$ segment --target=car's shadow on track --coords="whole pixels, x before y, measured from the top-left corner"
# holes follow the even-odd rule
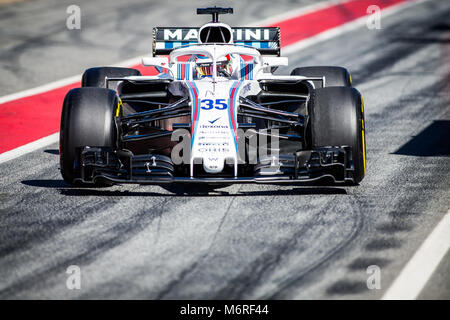
[[[288,190],[272,190],[250,191],[241,191],[237,193],[231,193],[224,191],[217,190],[209,191],[191,191],[183,193],[164,193],[140,191],[122,191],[116,190],[112,191],[106,190],[80,189],[75,189],[71,188],[65,189],[60,189],[61,194],[69,196],[110,196],[133,197],[149,196],[168,197],[227,197],[231,196],[235,197],[244,196],[279,196],[302,195],[314,195],[347,194],[346,189],[336,188],[318,188],[302,187],[300,188],[295,188]]]
[[[33,187],[44,188],[58,189],[62,195],[71,196],[97,196],[120,197],[140,197],[147,196],[170,197],[204,197],[253,196],[280,196],[303,195],[346,195],[347,191],[341,187],[315,186],[296,186],[291,189],[276,189],[266,190],[240,191],[237,193],[232,193],[219,189],[223,187],[199,186],[190,186],[161,187],[170,193],[165,192],[125,190],[112,190],[109,188],[85,188],[71,187],[62,180],[25,180],[21,181],[22,184]]]
[[[392,154],[423,157],[450,157],[450,145],[447,141],[450,131],[450,120],[435,120],[417,135],[411,138],[406,144],[402,146]]]

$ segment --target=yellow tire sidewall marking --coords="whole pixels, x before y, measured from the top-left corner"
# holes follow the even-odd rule
[[[116,112],[116,117],[119,117],[120,111],[122,107],[122,101],[119,97],[118,107],[117,105]]]
[[[363,99],[361,95],[361,105],[362,117],[361,121],[362,127],[362,144],[363,158],[363,162],[364,176],[366,173],[366,160],[365,143],[365,135],[364,131],[365,131],[364,117],[363,110],[364,110],[363,103]]]

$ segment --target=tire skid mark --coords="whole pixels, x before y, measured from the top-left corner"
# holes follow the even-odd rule
[[[359,206],[355,205],[354,200],[355,199],[349,198],[349,202],[353,203],[351,207],[353,211],[353,216],[351,230],[341,242],[326,253],[326,255],[311,264],[291,280],[286,279],[278,289],[278,291],[264,297],[267,299],[279,299],[285,296],[287,291],[293,287],[298,287],[301,281],[312,272],[324,265],[333,258],[337,259],[341,256],[343,256],[345,252],[350,250],[356,243],[356,239],[360,234],[365,222],[365,218],[361,211]]]
[[[23,185],[15,184],[14,189],[20,189],[14,193],[20,196],[16,197],[9,197],[7,201],[3,202],[0,208],[1,234],[0,257],[5,258],[11,254],[18,254],[42,243],[82,223],[92,215],[100,210],[106,211],[112,208],[116,203],[114,200],[105,202],[94,199],[78,199],[78,201],[54,201],[56,189],[49,194],[47,188],[28,188],[22,189]],[[54,173],[54,168],[48,168],[37,177],[38,179]],[[42,205],[48,209],[43,211]],[[33,206],[29,206],[28,203],[33,203]]]
[[[211,241],[210,245],[198,260],[191,264],[186,268],[182,270],[176,278],[167,285],[161,292],[157,294],[156,298],[157,300],[162,299],[166,296],[174,292],[178,285],[190,274],[194,272],[201,263],[203,261],[207,258],[210,253],[210,251],[215,242],[218,235],[219,234],[232,205],[236,198],[236,196],[232,196],[230,201],[219,223],[216,231]],[[243,185],[239,185],[236,192],[238,193],[242,186]]]
[[[324,208],[330,204],[325,202],[323,205],[316,209],[316,212],[310,220],[301,224],[300,229],[291,236],[289,240],[281,244],[276,244],[270,249],[251,262],[242,272],[232,279],[214,295],[214,299],[247,299],[250,295],[253,299],[253,292],[259,287],[261,283],[265,282],[285,258],[292,254],[298,246],[297,244],[308,231],[314,228],[327,212],[332,212],[334,206],[325,211]],[[298,270],[290,270],[290,276],[278,283],[275,291],[265,293],[263,296],[257,296],[256,299],[278,299],[291,286],[293,286],[312,270],[328,260],[336,253],[351,242],[355,234],[357,234],[362,222],[361,217],[357,215],[355,222],[350,235],[342,242],[338,246],[328,250],[325,256],[306,265],[301,266]]]
[[[402,250],[406,242],[406,237],[419,225],[423,215],[427,213],[428,202],[434,201],[425,195],[419,196],[422,186],[409,185],[403,182],[410,173],[404,171],[392,175],[386,185],[402,185],[405,187],[399,188],[395,188],[396,191],[392,192],[388,191],[384,193],[375,191],[373,196],[366,197],[358,196],[357,198],[364,205],[367,217],[370,217],[373,210],[380,212],[385,212],[384,219],[369,222],[378,232],[365,233],[372,235],[362,241],[363,247],[363,252],[357,258],[353,260],[347,265],[347,269],[351,272],[359,272],[358,276],[354,274],[349,274],[331,284],[326,290],[326,294],[333,296],[352,295],[361,293],[368,290],[366,284],[367,277],[366,268],[371,265],[376,265],[383,269],[395,261],[386,258],[386,252],[394,250]],[[447,172],[447,177],[440,180],[436,178],[435,166],[424,166],[422,169],[422,175],[421,179],[435,185],[434,188],[438,190],[448,190],[450,178],[450,174]],[[414,173],[415,167],[405,169]],[[378,200],[382,197],[383,201]]]
[[[9,297],[13,295],[27,290],[42,283],[43,280],[50,278],[54,275],[62,272],[68,266],[72,264],[81,265],[86,265],[96,260],[102,255],[134,237],[138,233],[143,230],[154,221],[155,218],[162,214],[167,204],[173,204],[169,198],[160,198],[158,202],[152,206],[146,207],[138,213],[133,215],[133,219],[121,220],[112,227],[105,230],[103,234],[112,234],[112,236],[108,236],[96,242],[88,242],[86,247],[82,248],[82,252],[70,257],[63,257],[62,261],[48,267],[40,267],[38,272],[34,271],[27,276],[23,276],[20,280],[9,286],[0,290],[0,297]],[[175,202],[184,202],[188,201],[185,197]],[[89,209],[96,211],[93,207]]]

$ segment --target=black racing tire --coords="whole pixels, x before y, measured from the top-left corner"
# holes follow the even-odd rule
[[[291,75],[297,75],[311,77],[325,77],[325,87],[339,86],[350,87],[352,86],[352,81],[351,76],[347,69],[342,67],[334,66],[311,66],[309,67],[299,67],[294,69],[291,73]],[[322,81],[312,81],[317,89],[322,87]]]
[[[343,87],[326,87],[312,90],[308,106],[309,120],[309,143],[312,149],[319,147],[332,146],[342,146],[346,145],[352,147],[352,157],[355,169],[353,178],[356,185],[364,178],[366,171],[364,121],[364,110],[362,96],[355,88]]]
[[[82,82],[81,80],[82,87],[100,87],[105,88],[105,77],[111,78],[116,77],[137,76],[141,76],[142,75],[140,71],[136,69],[129,68],[113,67],[93,67],[95,68],[90,68],[85,71],[82,77]]]
[[[116,93],[112,90],[104,88],[76,88],[69,91],[64,100],[61,118],[60,133],[60,168],[63,179],[68,183],[72,185],[83,185],[75,180],[81,178],[81,173],[79,161],[79,151],[76,149],[84,146],[101,147],[114,147],[118,144],[116,142],[117,132],[114,118],[119,102]],[[109,183],[98,181],[94,186],[102,186],[109,185]]]

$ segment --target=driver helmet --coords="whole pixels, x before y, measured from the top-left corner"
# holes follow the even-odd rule
[[[213,74],[213,60],[203,55],[197,54],[195,60],[197,73],[199,77],[211,77]],[[231,56],[229,54],[224,57],[220,58],[216,61],[217,75],[222,76],[230,77],[233,73],[231,60]]]

